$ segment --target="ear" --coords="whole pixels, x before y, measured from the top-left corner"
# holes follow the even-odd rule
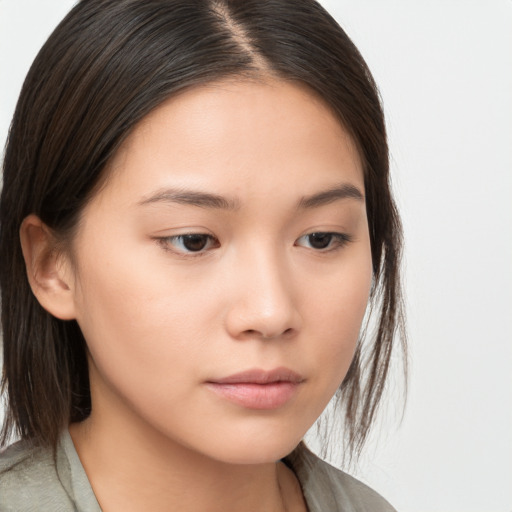
[[[66,255],[56,250],[55,238],[50,230],[37,216],[32,214],[24,219],[20,228],[20,240],[29,283],[34,294],[42,307],[55,317],[64,320],[70,320],[75,318],[74,288],[73,283],[74,277],[69,259]]]

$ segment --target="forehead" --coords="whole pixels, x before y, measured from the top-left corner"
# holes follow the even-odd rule
[[[228,186],[238,193],[247,192],[265,183],[272,187],[291,187],[300,183],[305,188],[324,185],[319,180],[349,181],[363,188],[363,174],[360,159],[354,142],[328,106],[305,86],[294,82],[270,79],[265,81],[233,80],[218,82],[189,89],[173,97],[155,109],[135,127],[109,165],[114,181],[122,177],[122,183],[141,190],[153,181],[155,185],[168,179],[189,186],[205,186],[211,189]]]

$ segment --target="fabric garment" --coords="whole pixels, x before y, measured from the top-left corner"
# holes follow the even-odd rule
[[[69,434],[66,430],[61,437],[55,459],[51,450],[38,448],[29,449],[21,442],[15,443],[0,455],[0,512],[101,512],[100,508]],[[301,444],[295,451],[283,460],[296,474],[302,488],[309,512],[397,512],[387,501],[366,485],[345,473],[336,469],[320,459]]]

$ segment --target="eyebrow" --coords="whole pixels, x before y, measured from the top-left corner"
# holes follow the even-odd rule
[[[303,197],[299,202],[299,209],[307,209],[320,207],[342,199],[355,199],[359,201],[364,201],[364,195],[357,187],[351,184],[343,184],[332,188],[328,189],[312,195]]]
[[[239,201],[233,198],[229,198],[215,194],[183,189],[166,189],[157,192],[139,202],[140,205],[144,205],[163,202],[164,203],[175,203],[209,209],[237,210],[240,206]]]
[[[145,205],[157,203],[174,203],[210,209],[236,210],[240,208],[240,202],[235,198],[230,198],[216,194],[184,189],[171,189],[173,188],[158,191],[150,196],[143,199],[137,204],[141,205]],[[342,199],[355,199],[359,201],[364,201],[364,197],[362,193],[358,188],[351,184],[342,184],[300,199],[298,203],[298,209],[307,209],[320,207]]]

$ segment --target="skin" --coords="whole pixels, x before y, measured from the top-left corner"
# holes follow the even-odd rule
[[[86,207],[70,252],[55,259],[41,257],[50,238],[44,226],[32,215],[22,226],[22,241],[29,270],[42,262],[29,278],[41,303],[56,317],[77,319],[88,345],[93,410],[87,421],[70,426],[70,433],[103,511],[161,510],[208,511],[306,510],[297,478],[278,460],[293,450],[327,404],[345,376],[353,355],[370,290],[372,274],[362,166],[354,143],[328,108],[304,86],[271,79],[264,81],[227,81],[188,90],[158,107],[138,125],[109,164],[107,181]],[[236,404],[212,391],[207,383],[248,369],[269,370],[286,366],[303,378],[286,404],[272,409],[253,409]],[[172,195],[178,190],[215,194],[226,199],[226,204],[186,204]],[[181,236],[189,233],[206,235],[192,240],[200,250],[188,253]],[[312,244],[311,233],[338,233],[324,236],[325,249]]]

